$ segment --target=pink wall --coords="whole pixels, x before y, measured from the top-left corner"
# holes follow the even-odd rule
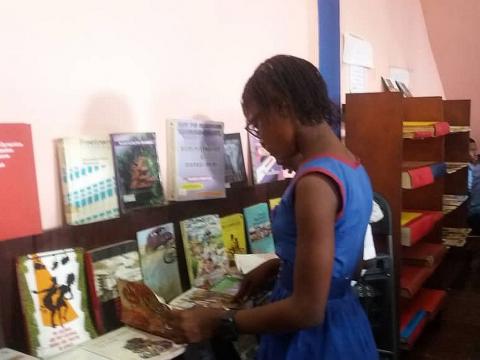
[[[113,132],[157,131],[162,174],[166,174],[165,119],[169,117],[200,115],[225,122],[226,132],[243,132],[244,119],[239,102],[244,83],[261,61],[274,54],[287,53],[306,58],[316,63],[318,58],[316,0],[248,0],[239,2],[211,0],[197,1],[177,0],[149,1],[86,0],[74,2],[54,0],[47,2],[18,1],[3,1],[0,6],[0,122],[24,122],[33,124],[34,144],[43,228],[52,228],[61,224],[61,204],[53,140],[61,137],[87,135],[106,135]]]
[[[472,136],[480,143],[480,42],[478,36],[480,29],[480,1],[474,0],[451,1],[447,0],[421,0],[430,39],[447,99],[472,99],[471,112]]]
[[[385,0],[341,0],[341,33],[349,32],[360,37],[372,43],[375,68],[368,70],[368,91],[382,91],[381,76],[389,77],[389,67],[407,68],[410,72],[410,89],[415,96],[444,95],[443,89],[430,45],[421,7],[420,0],[403,0],[399,1]],[[349,91],[349,66],[342,63],[342,84],[343,102],[345,93]]]
[[[227,132],[243,132],[244,120],[239,101],[243,85],[257,64],[267,57],[279,53],[290,53],[318,63],[317,4],[316,0],[247,0],[240,2],[206,0],[201,2],[181,0],[121,2],[112,0],[99,1],[89,0],[73,3],[56,0],[47,4],[20,0],[1,3],[0,11],[0,122],[24,122],[33,124],[35,154],[43,227],[47,229],[61,224],[61,205],[53,140],[60,137],[88,135],[106,135],[113,132],[142,131],[156,131],[158,136],[160,162],[163,175],[167,172],[165,150],[165,118],[200,115],[225,122]],[[370,41],[374,48],[375,68],[369,71],[369,91],[381,90],[380,75],[388,75],[389,66],[407,67],[411,72],[411,88],[415,95],[443,95],[443,90],[427,37],[419,0],[341,0],[341,32],[352,32]],[[342,71],[343,94],[348,74],[344,65]]]

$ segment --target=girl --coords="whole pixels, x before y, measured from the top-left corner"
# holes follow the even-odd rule
[[[216,335],[233,338],[238,333],[262,334],[258,359],[333,359],[366,360],[378,358],[368,319],[350,287],[350,281],[362,257],[364,236],[371,212],[372,191],[368,176],[358,161],[339,140],[328,125],[335,116],[324,81],[315,66],[305,60],[291,56],[279,55],[267,60],[258,67],[245,86],[242,103],[247,122],[246,130],[252,135],[260,138],[263,145],[280,163],[289,166],[300,158],[305,160],[300,164],[296,175],[286,190],[273,216],[273,231],[279,259],[264,264],[247,275],[237,298],[248,296],[276,274],[276,281],[270,304],[250,309],[240,310],[236,312],[201,308],[175,312],[170,324],[170,337],[179,342],[198,342]]]

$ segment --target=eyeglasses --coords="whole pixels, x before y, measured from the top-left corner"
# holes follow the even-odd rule
[[[252,123],[248,123],[245,127],[245,130],[251,135],[256,138],[260,138],[259,133],[259,131],[257,127]]]

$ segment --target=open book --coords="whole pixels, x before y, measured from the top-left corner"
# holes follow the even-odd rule
[[[234,296],[238,290],[241,280],[239,277],[227,275],[208,290],[194,287],[175,298],[167,304],[164,300],[155,294],[152,289],[142,282],[138,282],[121,279],[117,279],[117,283],[119,291],[121,303],[121,321],[125,324],[150,333],[161,336],[168,336],[168,323],[172,315],[172,309],[186,309],[195,306],[199,306],[228,309],[231,308],[238,308],[242,305],[233,302]]]

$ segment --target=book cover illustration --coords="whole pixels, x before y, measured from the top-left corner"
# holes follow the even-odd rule
[[[160,336],[164,335],[168,332],[166,328],[167,323],[171,316],[170,307],[165,301],[157,295],[146,285],[140,281],[134,281],[118,279],[118,287],[120,296],[121,308],[121,321],[125,324],[144,331]]]
[[[248,133],[250,155],[254,184],[261,184],[284,179],[284,175],[283,168],[277,164],[276,160],[261,144],[259,139],[249,134]]]
[[[174,228],[173,222],[161,225],[142,230],[137,233],[138,248],[139,250],[144,281],[153,291],[167,301],[171,300],[182,292],[180,276],[177,258],[177,253]]]
[[[205,120],[193,120],[167,120],[167,154],[169,170],[168,175],[168,196],[170,200],[181,201],[196,200],[225,197],[225,161],[223,123]]]
[[[99,337],[83,345],[82,349],[89,351],[93,355],[97,355],[102,356],[107,359],[138,360],[144,359],[157,360],[167,360],[175,358],[182,354],[185,350],[185,346],[176,344],[170,340],[129,327],[123,327]]]
[[[25,320],[31,354],[38,357],[49,357],[74,347],[95,337],[96,333],[89,315],[84,268],[83,250],[79,249],[65,249],[22,256],[18,258],[17,267],[21,304]]]
[[[40,214],[34,158],[32,141],[31,128],[29,124],[0,124],[0,187],[3,189],[0,192],[0,240],[4,240],[9,239],[37,234],[42,231],[41,225]]]
[[[72,225],[85,224],[119,217],[119,212],[113,160],[110,140],[106,138],[65,138],[57,141],[57,150],[63,197],[63,204],[66,223]]]
[[[118,311],[119,296],[117,286],[117,278],[123,278],[137,281],[142,279],[139,255],[136,241],[132,240],[125,241],[89,250],[85,256],[86,271],[88,279],[90,298],[97,330],[102,333],[118,328],[121,324]]]
[[[224,139],[225,163],[225,183],[229,184],[243,182],[241,183],[246,183],[246,173],[244,160],[243,155],[242,147],[241,138],[239,133],[234,133],[232,134],[225,134]]]
[[[231,267],[235,267],[234,254],[245,254],[247,250],[245,231],[244,219],[242,214],[238,213],[227,216],[221,218],[221,223],[223,235],[223,240],[226,251],[228,258]]]
[[[184,246],[188,272],[191,286],[199,287],[208,289],[219,280],[229,271],[229,264],[225,249],[223,242],[223,236],[219,215],[206,215],[203,216],[184,220],[180,222],[183,242]]]
[[[233,297],[230,293],[220,292],[211,291],[204,289],[194,287],[183,293],[176,298],[171,301],[169,305],[173,308],[182,309],[187,309],[195,306],[199,306],[222,309],[233,308],[238,308],[240,305],[232,303]]]
[[[119,201],[122,212],[126,212],[133,209],[158,206],[164,204],[164,193],[160,178],[160,172],[156,147],[156,138],[155,133],[132,133],[128,134],[111,134]]]
[[[268,206],[267,203],[260,203],[243,209],[244,213],[247,230],[247,235],[251,253],[269,253],[275,251]]]

